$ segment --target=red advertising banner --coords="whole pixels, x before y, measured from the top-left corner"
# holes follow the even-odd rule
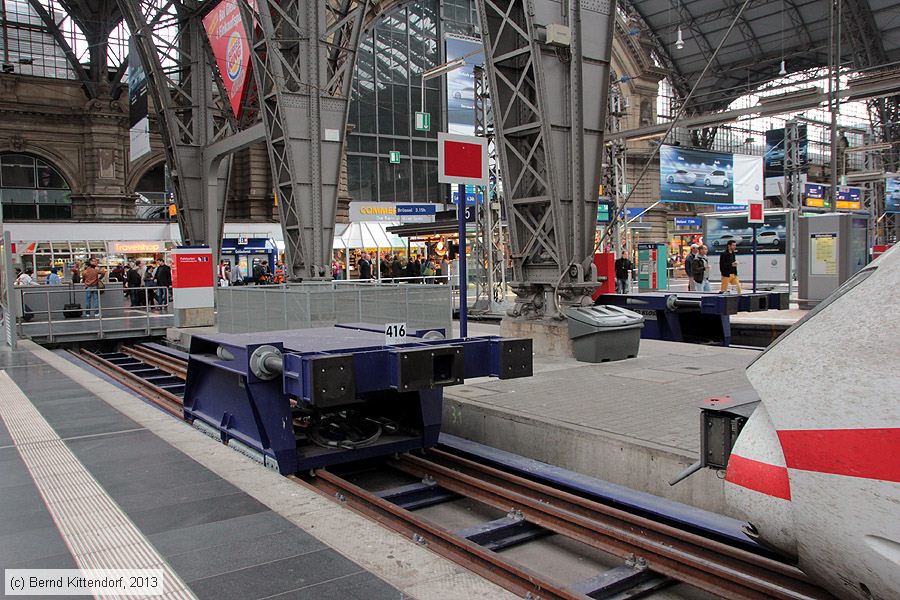
[[[213,287],[214,283],[214,269],[211,251],[180,251],[173,252],[173,267],[172,272],[173,288],[177,289]]]
[[[202,19],[227,93],[234,113],[239,116],[243,98],[249,84],[250,66],[250,49],[241,16],[239,6],[236,0],[222,0],[212,11]],[[255,8],[255,2],[251,0],[251,6]]]

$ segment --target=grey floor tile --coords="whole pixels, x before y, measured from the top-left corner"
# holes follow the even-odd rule
[[[190,586],[200,599],[235,600],[251,600],[268,597],[324,582],[362,571],[357,565],[332,550],[322,550],[300,556],[275,561],[254,567],[192,582]]]
[[[33,483],[32,478],[22,463],[17,464],[13,461],[7,461],[0,472],[0,489],[10,487],[15,487]]]
[[[103,465],[95,465],[91,470],[92,474],[112,496],[142,493],[150,494],[163,493],[167,490],[187,485],[220,479],[218,475],[206,469],[193,460],[187,457],[180,461],[158,464],[153,462],[151,456],[146,459],[132,461],[125,465],[114,465],[108,468]]]
[[[49,556],[24,560],[15,560],[2,566],[4,568],[63,569],[71,569],[78,568],[77,564],[72,556],[69,552]]]
[[[321,542],[299,529],[295,529],[244,540],[239,543],[231,543],[205,548],[200,552],[193,551],[169,557],[168,561],[180,576],[187,582],[245,569],[285,558],[296,557],[326,548]]]
[[[55,527],[55,523],[43,503],[36,490],[34,490],[31,499],[27,504],[16,506],[10,506],[0,505],[0,536]]]
[[[47,419],[60,438],[116,432],[131,429],[138,427],[135,422],[129,419],[120,413],[99,416],[92,415],[79,418],[61,419]]]
[[[129,514],[132,520],[145,535],[151,535],[155,533],[185,527],[224,520],[240,516],[262,512],[270,510],[265,506],[243,492],[215,498],[198,500],[181,504],[144,511],[136,512]]]
[[[126,465],[142,460],[151,459],[156,463],[183,461],[190,457],[168,444],[151,432],[141,429],[79,439],[66,440],[67,445],[83,464],[92,468],[96,466],[106,468],[112,467],[116,464]]]
[[[62,554],[68,551],[59,533],[55,527],[33,530],[0,536],[0,566],[15,561],[27,561]]]
[[[279,515],[271,511],[266,511],[219,521],[175,529],[148,536],[151,542],[165,557],[229,543],[238,544],[245,540],[294,528],[294,525]]]
[[[329,581],[270,597],[273,600],[408,600],[412,598],[396,589],[368,572],[360,572]]]
[[[241,490],[223,479],[212,479],[214,480],[196,483],[192,482],[181,486],[167,489],[164,493],[150,494],[143,492],[128,494],[116,494],[116,502],[128,513],[137,512],[171,506],[187,502],[217,497],[237,493]]]

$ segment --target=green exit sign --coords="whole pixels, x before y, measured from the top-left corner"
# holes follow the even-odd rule
[[[417,111],[415,114],[415,129],[419,131],[430,131],[430,113]]]
[[[389,153],[389,164],[399,164],[401,160],[401,156],[400,151],[392,150]]]

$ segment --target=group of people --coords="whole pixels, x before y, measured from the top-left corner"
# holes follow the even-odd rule
[[[393,280],[410,282],[427,283],[443,282],[433,278],[449,275],[449,259],[445,256],[439,260],[429,257],[412,256],[409,260],[404,256],[387,252],[378,257],[378,266],[375,265],[375,257],[364,251],[357,261],[358,280],[366,280],[379,279],[383,281]],[[344,267],[340,256],[336,255],[333,259],[331,267],[333,279],[340,280],[345,278]]]
[[[704,244],[692,244],[690,252],[684,259],[684,269],[687,276],[690,291],[711,292],[710,276],[711,268],[708,256],[708,247]],[[737,269],[736,242],[732,240],[726,245],[726,249],[719,257],[719,269],[721,277],[719,293],[726,293],[731,285],[735,286],[738,293],[742,293],[742,288]],[[616,293],[623,294],[629,292],[631,273],[634,267],[624,250],[615,262],[614,266],[616,278]]]
[[[443,256],[439,261],[429,257],[423,257],[414,256],[409,259],[400,255],[387,253],[380,259],[380,275],[382,280],[396,279],[402,281],[432,283],[444,281],[433,279],[437,277],[444,277],[448,275],[450,270],[448,256]]]
[[[284,265],[281,260],[276,260],[274,274],[270,269],[267,260],[255,260],[249,275],[249,282],[258,285],[281,284],[286,282],[286,274]],[[228,259],[221,259],[218,268],[218,283],[220,287],[247,285],[248,281],[239,263],[232,264]]]
[[[707,292],[711,291],[710,277],[711,269],[708,257],[708,247],[704,244],[692,244],[690,253],[686,257],[684,261],[684,268],[689,280],[689,290]],[[725,251],[719,256],[719,268],[721,279],[719,293],[726,293],[731,285],[735,285],[738,293],[742,293],[742,288],[737,269],[736,243],[733,239],[727,243]]]
[[[120,263],[110,272],[110,280],[123,282],[128,297],[132,306],[152,306],[155,310],[159,310],[169,302],[170,290],[172,283],[171,260],[161,261],[151,260],[145,265],[139,260],[131,264]],[[151,290],[143,288],[156,288]]]

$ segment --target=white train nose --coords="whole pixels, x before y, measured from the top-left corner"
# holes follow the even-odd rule
[[[732,450],[726,473],[725,495],[727,504],[737,518],[748,521],[747,534],[761,543],[768,545],[789,557],[797,558],[797,540],[792,508],[790,482],[788,472],[780,443],[765,407],[762,403],[754,412],[742,430]]]

